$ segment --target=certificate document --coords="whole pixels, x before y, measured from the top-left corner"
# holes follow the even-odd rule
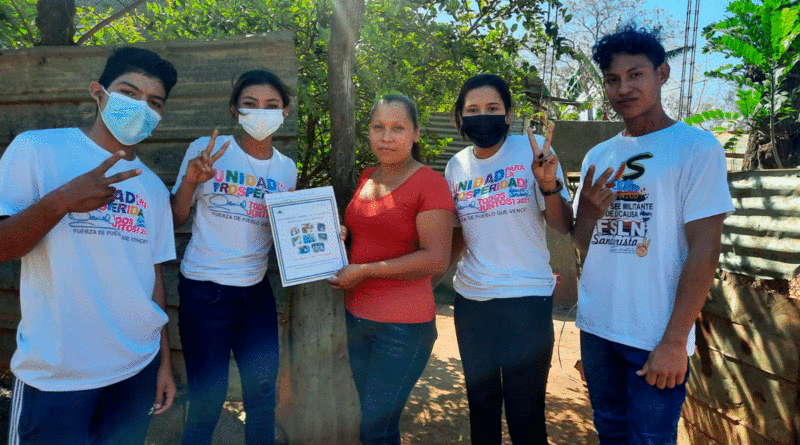
[[[345,249],[340,240],[338,212],[333,188],[328,186],[284,193],[266,194],[265,200],[280,271],[281,282],[284,287],[333,277],[337,271],[348,264]]]

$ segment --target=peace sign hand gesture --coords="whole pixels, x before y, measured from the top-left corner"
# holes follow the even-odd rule
[[[600,220],[611,205],[616,199],[616,193],[611,191],[606,185],[606,183],[614,172],[614,169],[608,168],[598,177],[597,181],[593,182],[594,175],[596,167],[592,164],[587,170],[581,190],[577,212],[577,218],[584,217],[592,221]]]
[[[230,141],[225,142],[219,150],[215,154],[211,154],[216,142],[219,131],[215,129],[212,134],[206,149],[201,151],[197,157],[188,162],[184,180],[193,184],[200,184],[207,181],[213,177],[213,165],[225,152],[230,144]]]
[[[551,124],[547,131],[544,145],[540,148],[535,138],[532,127],[528,129],[528,135],[533,153],[533,161],[531,169],[536,180],[542,190],[546,191],[551,190],[555,190],[558,186],[557,182],[558,158],[550,149],[555,124]]]
[[[58,188],[56,192],[68,212],[89,212],[112,202],[117,189],[111,185],[139,175],[143,172],[139,169],[132,169],[106,177],[107,171],[117,163],[124,155],[124,151],[117,151],[93,169],[77,177]]]

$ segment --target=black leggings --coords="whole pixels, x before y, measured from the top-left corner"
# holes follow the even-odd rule
[[[533,296],[514,298],[498,298],[485,301],[470,300],[458,295],[454,305],[454,320],[459,349],[464,370],[470,413],[471,436],[473,445],[499,445],[501,441],[501,413],[504,402],[508,428],[513,444],[547,444],[547,435],[545,425],[545,391],[553,348],[552,297]]]

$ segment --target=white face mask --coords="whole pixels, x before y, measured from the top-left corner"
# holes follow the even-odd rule
[[[261,141],[265,139],[276,131],[284,121],[283,109],[260,109],[238,108],[239,114],[238,121],[245,131],[256,140]]]
[[[101,112],[101,118],[110,132],[121,144],[129,146],[134,145],[149,137],[162,118],[157,112],[148,106],[147,102],[134,99],[116,92],[108,93],[103,87],[103,90],[109,97],[105,107]]]

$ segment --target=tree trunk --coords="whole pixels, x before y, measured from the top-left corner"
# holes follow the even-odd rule
[[[343,212],[350,199],[355,186],[355,102],[353,81],[355,57],[354,53],[365,8],[364,0],[334,0],[328,58],[329,107],[331,118],[331,139],[332,185],[336,194],[339,211]]]
[[[76,13],[75,0],[38,0],[37,5],[37,12],[36,25],[40,33],[39,46],[57,46],[74,45],[74,33],[75,35],[74,18]]]
[[[324,280],[300,285],[294,288],[291,305],[291,338],[289,350],[291,389],[289,443],[309,445],[341,445],[358,443],[360,406],[352,377],[347,350],[344,299],[341,291],[333,292]],[[340,212],[345,209],[355,185],[355,102],[353,81],[354,53],[365,5],[364,0],[334,0],[328,58],[329,111],[331,115],[332,180]]]

